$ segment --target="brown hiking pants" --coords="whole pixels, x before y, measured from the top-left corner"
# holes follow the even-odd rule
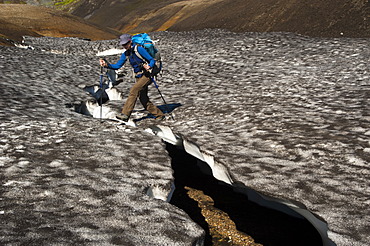
[[[147,76],[143,76],[139,78],[136,78],[136,82],[130,90],[129,95],[122,109],[122,113],[128,116],[130,116],[135,106],[138,97],[140,101],[144,108],[147,110],[156,117],[164,116],[163,112],[150,101],[148,95],[148,86],[149,86],[151,82],[150,78],[146,77]]]

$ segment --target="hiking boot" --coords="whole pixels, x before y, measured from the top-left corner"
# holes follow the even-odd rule
[[[162,116],[158,116],[154,119],[157,121],[161,121],[165,119],[165,117],[163,114]]]
[[[124,114],[120,113],[121,114],[117,114],[116,117],[117,119],[127,122],[129,120],[129,116],[128,116]]]

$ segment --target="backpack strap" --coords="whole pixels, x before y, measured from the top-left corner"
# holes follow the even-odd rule
[[[144,59],[140,53],[139,54],[138,47],[140,45],[137,44],[136,46],[135,44],[134,51],[137,57],[138,56],[141,60],[146,61],[146,59]]]
[[[154,67],[149,70],[150,77],[151,76],[155,76],[161,71],[162,65],[162,63],[163,62],[159,61],[159,67],[157,66],[157,62],[155,59],[155,62]],[[138,44],[136,44],[133,49],[133,51],[137,57],[141,59],[144,63],[148,64],[148,61],[140,54],[138,50],[138,46],[142,46]],[[142,71],[137,73],[136,74],[136,75],[144,73],[144,74],[148,72],[142,69]],[[139,62],[134,58],[136,57],[132,57],[137,64],[139,66],[140,66]]]
[[[143,68],[142,69],[142,64],[139,63],[137,59],[133,56],[133,54],[134,52],[136,56],[143,61],[145,62],[143,63],[147,63],[146,61],[141,55],[138,51],[138,45],[135,45],[135,46],[129,57],[133,57],[132,58],[139,67],[141,67],[141,71],[136,73],[133,73],[133,77],[136,78],[138,78],[136,77],[142,74],[145,74],[145,72]]]

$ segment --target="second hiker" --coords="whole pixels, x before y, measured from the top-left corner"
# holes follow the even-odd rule
[[[120,60],[115,64],[108,64],[104,59],[100,59],[100,65],[107,68],[111,69],[116,70],[122,67],[128,59],[130,63],[133,68],[135,75],[135,83],[130,90],[129,95],[122,109],[121,113],[116,116],[119,120],[128,121],[133,110],[137,99],[138,98],[145,109],[155,116],[156,119],[164,119],[164,113],[150,101],[148,95],[148,87],[151,83],[150,75],[148,75],[149,70],[154,67],[155,63],[154,59],[142,46],[138,45],[132,43],[132,36],[128,34],[124,34],[120,36],[120,43],[126,50],[121,56]],[[142,59],[135,53],[137,52],[141,55]]]

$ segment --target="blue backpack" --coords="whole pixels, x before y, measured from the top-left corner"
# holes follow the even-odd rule
[[[146,49],[147,52],[153,57],[156,62],[154,67],[152,69],[151,75],[154,76],[158,74],[161,71],[162,67],[162,63],[160,53],[155,46],[148,34],[144,33],[140,33],[133,36],[132,39],[133,44],[136,44],[134,51],[135,53],[140,59],[145,61],[145,60],[139,53],[137,49],[137,45],[139,45]]]

